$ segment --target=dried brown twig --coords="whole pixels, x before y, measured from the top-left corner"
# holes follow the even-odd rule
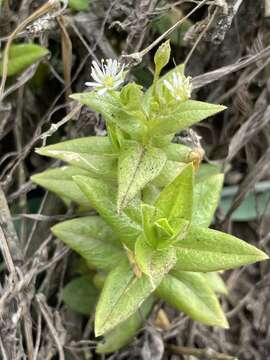
[[[237,358],[226,354],[217,352],[212,349],[208,348],[209,349],[199,349],[188,347],[179,346],[171,345],[167,345],[166,348],[173,353],[179,355],[187,355],[194,356],[199,359],[216,360],[237,360]]]

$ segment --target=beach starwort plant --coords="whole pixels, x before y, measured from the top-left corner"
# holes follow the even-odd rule
[[[228,328],[228,323],[219,303],[218,293],[226,293],[226,288],[217,272],[268,259],[266,254],[234,236],[209,228],[217,206],[223,182],[223,175],[201,163],[201,152],[185,145],[173,142],[175,134],[208,117],[224,110],[224,106],[190,100],[191,87],[190,78],[185,78],[182,64],[160,78],[161,69],[168,63],[170,55],[169,42],[160,46],[155,56],[156,70],[152,86],[145,92],[140,85],[132,82],[123,86],[124,70],[116,60],[109,60],[100,68],[93,62],[92,76],[95,82],[90,84],[95,90],[71,95],[72,98],[101,114],[106,122],[107,136],[94,136],[71,140],[37,149],[36,153],[65,161],[69,165],[48,170],[31,178],[34,182],[58,194],[66,205],[77,203],[77,218],[59,223],[52,228],[52,232],[67,245],[81,256],[85,263],[80,269],[81,276],[70,282],[63,292],[64,301],[77,311],[88,314],[95,308],[95,336],[104,335],[104,341],[98,344],[97,351],[101,353],[114,351],[129,342],[141,326],[143,317],[147,317],[157,299],[162,299],[194,319],[208,325]],[[96,209],[96,216],[81,216],[81,211]]]

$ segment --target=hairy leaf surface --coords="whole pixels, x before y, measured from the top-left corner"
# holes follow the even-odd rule
[[[213,175],[201,180],[194,185],[193,206],[192,223],[204,227],[208,227],[211,223],[219,201],[222,188],[224,178],[223,174],[216,174],[218,175]]]
[[[71,95],[70,97],[78,101],[82,104],[87,105],[91,109],[96,111],[104,116],[105,120],[110,122],[118,126],[122,130],[130,135],[134,140],[141,139],[147,128],[142,122],[138,121],[138,119],[127,111],[124,110],[119,99],[108,94],[104,95],[99,95],[93,91],[86,93],[80,93]]]
[[[143,187],[155,178],[161,171],[166,161],[166,156],[161,149],[149,147],[145,147],[136,142],[126,141],[124,145],[121,149],[118,164],[118,194],[117,205],[118,211],[120,211],[127,206],[127,205]]]
[[[33,182],[53,192],[59,196],[68,206],[72,201],[80,205],[82,209],[90,209],[91,207],[90,202],[80,189],[77,184],[73,181],[72,177],[75,175],[88,175],[88,172],[79,168],[74,167],[70,166],[65,166],[58,168],[54,169],[50,169],[38,174],[32,176],[31,179]]]
[[[151,280],[155,283],[158,279],[162,278],[164,275],[170,271],[177,261],[176,250],[173,246],[168,246],[163,249],[154,249],[146,242],[144,237],[140,236],[136,242],[135,247],[135,254],[136,262],[142,272],[149,276]]]
[[[190,221],[192,216],[193,188],[194,177],[193,172],[193,164],[187,164],[182,170],[178,176],[162,190],[155,204],[155,205],[167,218],[170,222],[171,219],[180,218]]]
[[[221,308],[218,300],[214,292],[208,284],[207,281],[203,275],[198,273],[176,271],[172,271],[172,274],[166,275],[159,286],[156,291],[157,295],[170,304],[179,310],[182,311],[188,315],[193,319],[199,321],[208,325],[217,326],[224,328],[228,328],[228,324],[224,314]]]
[[[72,140],[70,140],[40,148],[35,150],[38,154],[62,160],[72,165],[89,171],[90,175],[96,177],[100,175],[111,178],[116,178],[117,156],[112,146],[108,137],[99,137],[88,137]]]
[[[101,217],[95,216],[88,216],[62,222],[52,227],[52,232],[67,245],[82,256],[90,267],[96,268],[101,270],[108,271],[114,268],[120,261],[124,254],[121,244],[112,230]]]
[[[165,135],[170,134],[176,133],[189,127],[196,123],[201,121],[208,117],[213,115],[226,109],[226,107],[219,105],[206,103],[194,100],[187,100],[180,103],[173,111],[166,115],[161,116],[157,119],[152,120],[150,125],[151,127],[151,134]]]
[[[83,176],[75,176],[73,179],[94,207],[104,219],[114,230],[118,234],[121,241],[127,246],[132,249],[134,247],[135,241],[139,234],[141,230],[141,226],[129,217],[125,211],[121,212],[121,214],[117,214],[116,201],[116,188],[106,183],[101,180],[94,179]]]
[[[139,329],[143,326],[143,322],[147,317],[151,310],[155,300],[154,296],[150,296],[133,315],[123,322],[117,326],[111,331],[105,334],[104,339],[98,343],[96,350],[97,353],[108,353],[113,352],[117,350],[131,342]]]
[[[96,311],[95,326],[95,334],[98,336],[108,332],[121,323],[126,320],[137,311],[140,306],[144,302],[160,283],[161,279],[158,279],[154,285],[150,280],[149,277],[143,274],[141,277],[136,277],[127,259],[122,261],[115,269],[111,271],[106,279],[105,283],[100,296]]]
[[[267,259],[268,257],[265,253],[253,246],[241,240],[234,236],[218,231],[194,225],[190,225],[189,232],[185,239],[179,242],[177,252],[178,260],[175,266],[176,270],[203,272],[209,272],[235,268],[244,265]]]

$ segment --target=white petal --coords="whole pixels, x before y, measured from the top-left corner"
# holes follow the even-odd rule
[[[99,76],[95,70],[92,70],[91,75],[92,77],[96,82],[103,83],[104,76],[102,74],[102,78]]]
[[[101,86],[101,84],[96,82],[86,82],[85,85],[91,87],[96,87]]]
[[[113,76],[116,76],[118,69],[118,64],[117,60],[113,60],[112,62],[111,73]]]
[[[123,82],[121,79],[120,80],[116,80],[115,83],[114,87],[119,87]]]
[[[96,61],[92,61],[92,70],[95,74],[96,72],[97,77],[101,79],[104,77],[104,73],[101,70],[99,66]]]
[[[124,80],[124,78],[123,73],[120,73],[118,74],[114,77],[115,82],[116,81],[122,80],[120,81],[123,82]]]

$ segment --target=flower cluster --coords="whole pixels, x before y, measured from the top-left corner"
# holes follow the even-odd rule
[[[124,70],[125,66],[120,64],[117,60],[108,59],[106,60],[102,60],[100,67],[96,61],[92,61],[91,74],[94,81],[92,82],[86,82],[85,85],[96,89],[98,94],[102,95],[111,90],[116,90],[124,82],[126,73]],[[172,80],[164,80],[163,82],[165,86],[176,100],[182,101],[190,98],[192,89],[191,77],[185,77],[181,72],[173,73]]]

